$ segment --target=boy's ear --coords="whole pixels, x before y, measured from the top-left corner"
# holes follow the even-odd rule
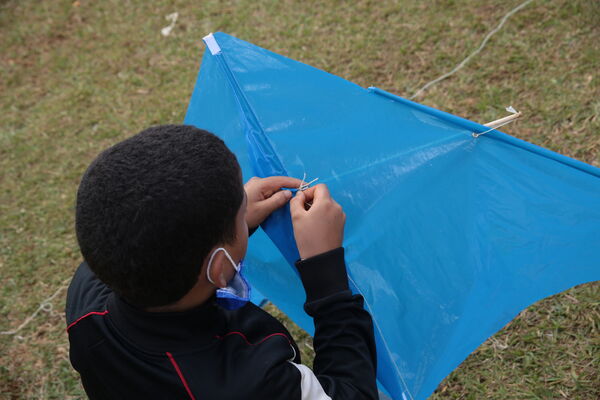
[[[229,261],[221,250],[215,254],[215,255],[211,264],[210,272],[207,267],[206,274],[210,273],[210,277],[213,281],[215,286],[222,288],[227,287],[227,281],[224,273],[227,265]],[[207,279],[210,283],[210,280],[207,275]]]

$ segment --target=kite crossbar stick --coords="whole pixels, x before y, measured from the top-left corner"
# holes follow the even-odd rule
[[[517,113],[507,116],[491,122],[484,124],[486,126],[490,128],[496,128],[504,125],[511,122],[516,119],[522,116],[522,112],[517,112]]]
[[[483,125],[490,128],[484,132],[478,133],[472,132],[472,136],[476,138],[484,134],[514,121],[522,116],[522,112],[516,111],[511,105],[505,109],[509,112],[511,112],[511,115],[490,122]]]

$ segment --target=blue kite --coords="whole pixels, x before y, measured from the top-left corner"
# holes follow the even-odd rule
[[[364,88],[326,72],[282,56],[223,33],[206,36],[207,48],[184,122],[218,134],[237,156],[245,177],[281,175],[315,178],[326,184],[347,215],[344,245],[351,290],[362,295],[374,321],[378,358],[378,383],[394,400],[426,399],[443,379],[475,349],[531,303],[579,284],[600,279],[600,169],[493,130],[479,124],[402,98],[377,88]],[[274,213],[250,239],[246,273],[250,283],[310,334],[314,331],[312,320],[303,312],[304,291],[292,263],[298,258],[288,208]]]

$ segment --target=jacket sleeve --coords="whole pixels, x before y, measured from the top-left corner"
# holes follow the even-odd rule
[[[315,328],[314,342],[315,356],[313,367],[314,373],[325,392],[333,399],[377,399],[376,372],[376,352],[371,315],[363,307],[363,296],[353,295],[349,289],[344,257],[344,249],[340,248],[303,260],[296,262],[307,296],[305,311],[314,318]]]

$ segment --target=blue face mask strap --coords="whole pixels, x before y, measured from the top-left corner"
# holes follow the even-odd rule
[[[214,250],[209,259],[207,267],[207,278],[209,282],[216,286],[215,282],[213,280],[210,275],[210,269],[212,265],[213,260],[215,256],[219,251],[223,251],[224,254],[228,260],[229,260],[236,272],[240,272],[240,267],[235,263],[230,255],[227,251],[227,250],[221,247]]]

